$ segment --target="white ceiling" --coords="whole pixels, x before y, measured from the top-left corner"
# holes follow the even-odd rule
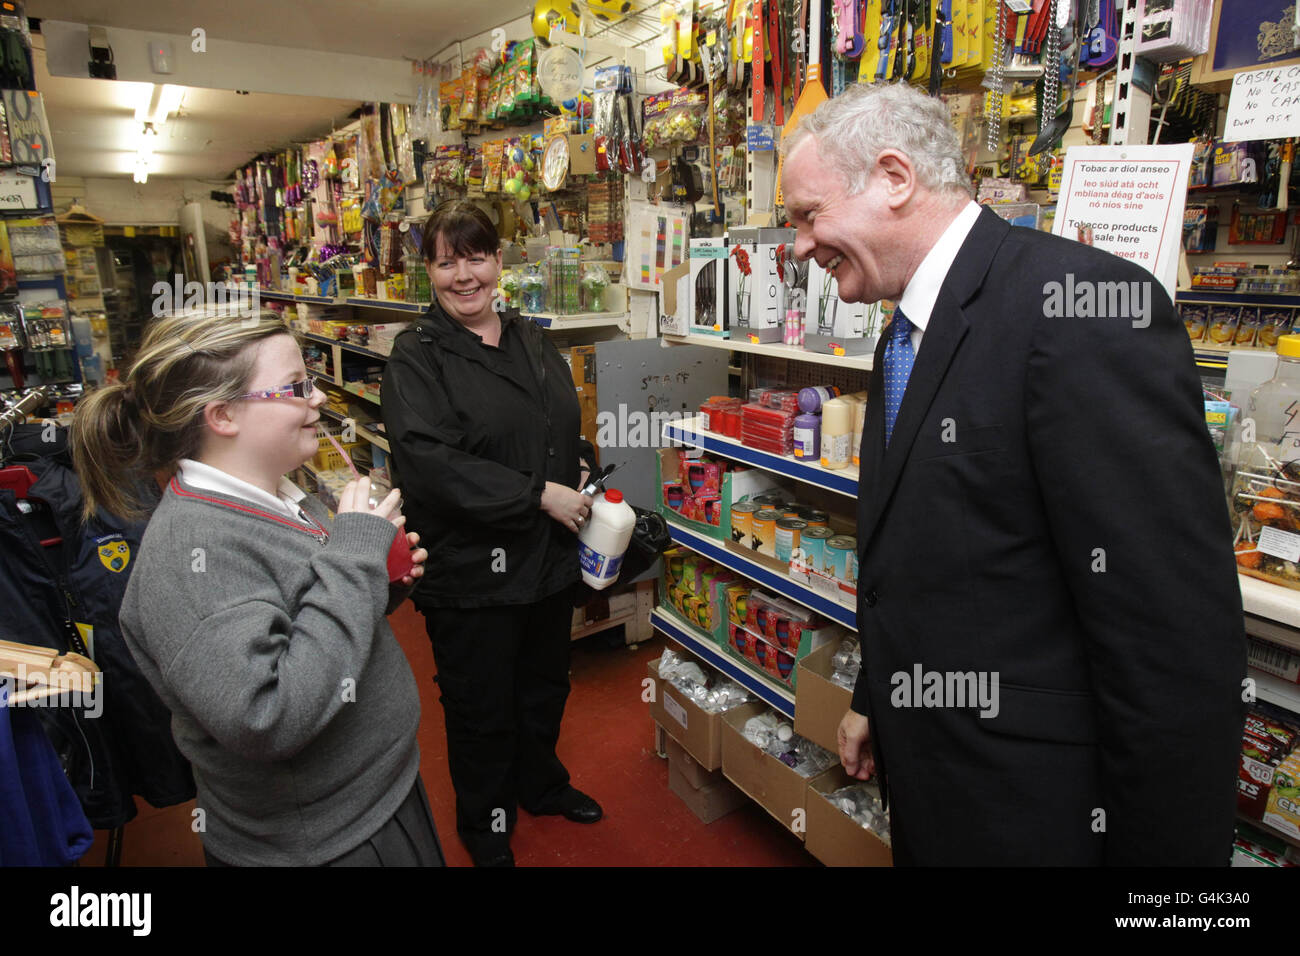
[[[434,56],[456,40],[474,36],[532,11],[534,0],[492,0],[483,3],[466,0],[373,0],[360,4],[352,0],[226,0],[219,2],[189,0],[27,0],[26,9],[28,16],[171,34],[190,34],[195,27],[203,27],[208,37],[321,51],[331,51],[396,59],[404,57],[423,59]]]
[[[179,110],[160,130],[150,177],[173,177],[227,181],[231,172],[260,153],[328,134],[333,126],[346,126],[348,116],[360,105],[357,101],[186,88]],[[151,84],[50,76],[46,70],[42,37],[33,36],[37,89],[42,93],[54,143],[58,176],[109,177],[132,176],[140,124],[133,118],[137,105]]]
[[[496,0],[474,3],[463,0],[372,0],[360,6],[352,0],[311,0],[310,5],[294,0],[226,0],[218,7],[206,2],[166,0],[27,0],[28,16],[178,35],[203,27],[208,37],[393,59],[433,57],[459,39],[473,38],[531,12],[534,0]],[[150,176],[226,181],[231,172],[262,152],[317,138],[346,123],[359,101],[187,88],[179,111],[161,129]],[[50,76],[45,64],[44,38],[35,33],[36,86],[44,96],[60,176],[113,177],[132,175],[139,127],[133,112],[150,84]],[[634,15],[615,26],[591,23],[591,34],[635,46],[652,39],[658,31],[656,4],[636,0]]]

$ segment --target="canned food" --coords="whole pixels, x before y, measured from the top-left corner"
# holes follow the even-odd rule
[[[780,512],[769,509],[763,509],[753,514],[751,522],[751,549],[775,558],[775,538],[776,522],[782,519]]]
[[[745,548],[751,547],[752,518],[760,510],[760,506],[750,501],[742,501],[731,505],[731,531],[732,541]]]
[[[840,535],[827,539],[825,545],[824,559],[826,569],[825,573],[844,584],[851,585],[856,584],[857,571],[856,564],[856,537],[844,535]]]
[[[807,521],[810,527],[829,527],[829,515],[827,512],[814,509],[807,509],[807,513],[800,516],[803,520]]]
[[[790,562],[793,550],[800,546],[800,534],[808,525],[800,519],[787,517],[776,521],[775,541],[774,548],[776,558],[788,564]]]
[[[801,531],[799,547],[803,556],[803,562],[808,570],[826,574],[825,553],[825,547],[827,540],[835,536],[827,527],[811,526]]]

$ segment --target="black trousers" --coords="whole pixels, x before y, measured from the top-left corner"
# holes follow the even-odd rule
[[[457,830],[468,845],[509,833],[515,825],[517,804],[532,812],[544,808],[568,787],[570,776],[555,752],[568,693],[572,588],[531,604],[478,608],[423,608],[435,658],[447,729],[449,770],[457,797]]]
[[[329,867],[445,867],[445,861],[421,776],[417,775],[406,798],[386,824],[372,836],[352,850],[323,865]],[[212,855],[205,846],[204,852],[205,862],[208,867],[226,867],[233,866]]]

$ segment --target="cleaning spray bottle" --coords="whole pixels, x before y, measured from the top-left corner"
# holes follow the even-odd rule
[[[636,514],[617,489],[609,489],[594,499],[589,518],[579,532],[579,556],[583,580],[594,590],[604,589],[614,582],[617,578],[636,523]]]

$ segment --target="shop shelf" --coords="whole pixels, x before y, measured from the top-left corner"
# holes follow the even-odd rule
[[[1251,667],[1248,674],[1255,682],[1256,697],[1285,709],[1300,716],[1300,686]]]
[[[826,469],[815,463],[777,455],[745,446],[736,439],[699,428],[700,420],[698,416],[681,420],[666,422],[663,427],[663,437],[701,448],[709,452],[856,499],[858,489],[858,469],[852,467],[840,470]]]
[[[365,422],[353,419],[356,424],[356,435],[378,447],[386,453],[390,453],[390,447],[385,437],[371,431],[367,428]],[[320,410],[323,416],[342,423],[346,421],[348,417],[333,410],[326,406],[322,406]]]
[[[1241,813],[1237,813],[1237,819],[1262,832],[1273,836],[1296,847],[1300,847],[1300,839],[1275,827],[1268,823],[1248,817]]]
[[[259,288],[258,293],[261,298],[268,298],[283,301],[290,301],[329,305],[341,305],[346,303],[340,298],[299,294]]]
[[[784,574],[726,547],[722,541],[708,537],[686,528],[669,519],[668,526],[673,541],[745,576],[767,589],[797,602],[831,620],[856,630],[856,611],[854,607],[830,598]]]
[[[344,350],[360,354],[383,361],[387,361],[389,356],[385,354],[348,342],[330,338],[313,333],[298,332],[297,334],[310,341],[329,346],[338,346]]]
[[[363,297],[350,297],[345,300],[346,305],[364,308],[378,309],[405,313],[409,315],[416,314],[422,314],[428,310],[430,303],[411,303],[388,300],[371,299]]]
[[[530,319],[544,328],[560,331],[564,330],[601,327],[622,327],[627,318],[627,313],[584,313],[565,315],[545,313],[522,313],[524,318]]]
[[[1239,574],[1239,580],[1242,596],[1244,611],[1248,614],[1291,627],[1300,629],[1300,591]]]
[[[755,354],[798,361],[829,365],[841,368],[869,370],[873,367],[874,354],[839,356],[809,351],[797,347],[777,343],[765,344],[752,344],[746,341],[720,338],[704,335],[691,335],[681,336],[664,334],[660,339],[671,345],[699,345],[707,347]]]
[[[763,701],[792,719],[794,715],[794,694],[791,690],[765,678],[728,655],[712,638],[691,628],[657,606],[651,614],[651,624],[656,629],[757,696]]]

